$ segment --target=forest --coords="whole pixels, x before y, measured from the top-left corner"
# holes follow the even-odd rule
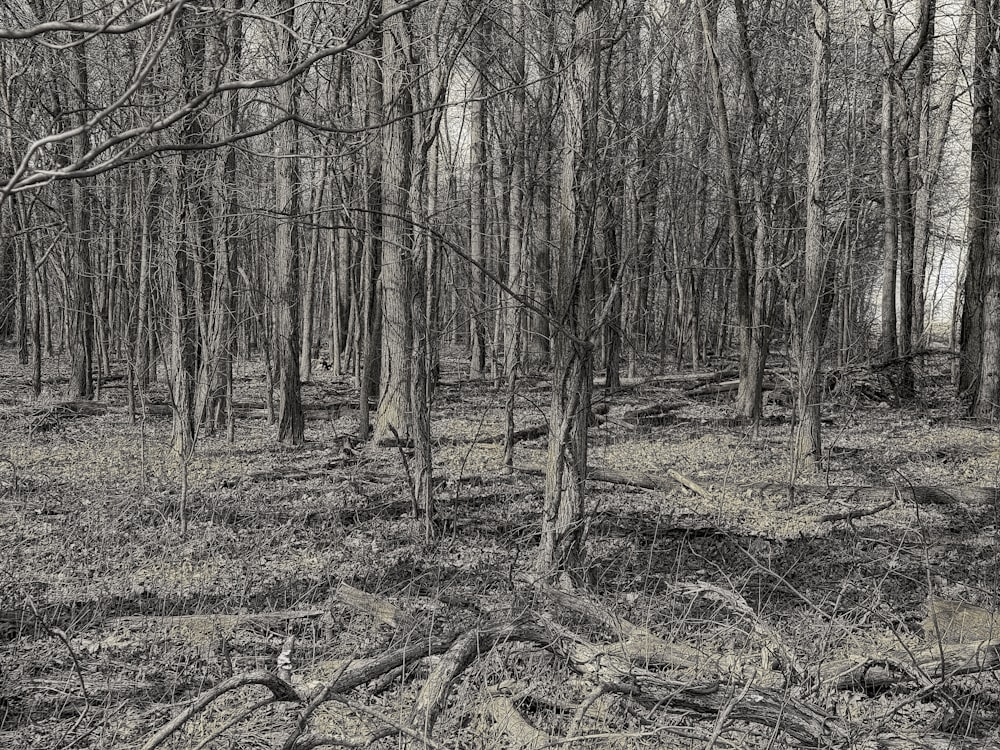
[[[0,8],[0,747],[16,750],[266,748],[595,748],[1000,748],[1000,0],[7,0]]]

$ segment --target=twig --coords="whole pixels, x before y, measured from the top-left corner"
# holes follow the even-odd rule
[[[816,522],[834,522],[842,520],[851,520],[876,514],[894,506],[895,500],[884,503],[873,508],[863,509],[856,509],[844,512],[826,514],[816,517]]]
[[[712,499],[711,495],[708,491],[692,480],[679,473],[671,469],[667,471],[668,476],[669,476],[682,485],[695,493],[707,499]]]

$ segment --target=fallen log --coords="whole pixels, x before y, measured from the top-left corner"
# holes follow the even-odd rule
[[[623,419],[635,421],[640,421],[645,418],[665,416],[671,411],[690,405],[686,402],[682,401],[661,401],[645,407],[628,412],[623,417]]]
[[[780,483],[756,483],[743,488],[754,492],[778,494],[792,501],[826,499],[864,503],[879,503],[897,499],[916,504],[928,504],[951,505],[959,504],[980,505],[994,504],[1000,501],[1000,488],[990,487],[954,485],[922,486],[823,486],[791,485]]]
[[[693,397],[708,395],[715,395],[723,393],[728,393],[738,389],[740,380],[727,380],[721,382],[708,384],[684,389],[685,395]]]
[[[938,680],[946,677],[990,671],[1000,667],[1000,638],[987,641],[952,644],[933,644],[916,651],[894,651],[887,654],[862,658],[851,657],[824,663],[819,669],[819,680],[822,685],[838,690],[876,690],[907,683],[926,684],[928,680]]]
[[[587,476],[588,480],[598,481],[650,490],[664,490],[676,488],[676,483],[663,477],[643,474],[625,474],[611,470],[598,467],[588,467]],[[514,468],[518,472],[534,476],[545,476],[545,470],[535,467],[520,466]]]
[[[529,750],[557,745],[557,739],[535,728],[521,713],[517,708],[512,699],[498,688],[494,687],[490,689],[488,697],[483,708],[492,720],[497,730],[507,738],[509,744],[516,748],[522,748]]]
[[[738,375],[738,369],[723,369],[719,370],[664,374],[645,377],[627,378],[620,378],[620,388],[633,388],[645,385],[700,384],[715,382],[730,379]],[[594,385],[603,386],[606,382],[605,378],[599,377],[594,379]]]

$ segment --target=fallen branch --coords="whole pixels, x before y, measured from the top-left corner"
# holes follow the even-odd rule
[[[759,483],[750,485],[745,488],[754,492],[777,494],[797,500],[810,498],[823,499],[840,499],[864,503],[885,502],[899,498],[906,502],[918,504],[929,504],[952,505],[956,504],[987,505],[1000,502],[1000,489],[993,487],[984,487],[953,485],[923,486],[825,486],[791,485],[779,483]]]
[[[525,581],[543,596],[559,606],[584,616],[608,628],[619,638],[623,655],[637,663],[647,666],[662,666],[700,671],[707,666],[712,674],[717,673],[717,660],[711,659],[704,653],[690,646],[668,642],[646,628],[638,626],[615,614],[591,598],[579,592],[570,593],[555,588],[542,581]]]
[[[663,422],[672,418],[672,412],[680,408],[687,406],[687,402],[681,401],[663,401],[626,413],[623,417],[624,420],[637,424],[644,425]]]
[[[886,655],[864,658],[844,658],[825,663],[820,667],[820,683],[836,690],[868,690],[881,689],[905,682],[915,682],[922,683],[929,679],[939,680],[946,677],[994,670],[1000,667],[1000,639],[980,642],[955,644],[933,644],[914,652],[894,651]]]
[[[270,690],[275,701],[294,702],[301,702],[301,697],[291,685],[268,672],[262,670],[234,676],[222,681],[203,693],[181,712],[159,730],[143,745],[141,750],[153,750],[160,745],[174,732],[224,694],[249,685],[260,685]]]
[[[856,509],[839,513],[830,513],[815,517],[815,522],[834,522],[842,520],[851,520],[876,514],[895,506],[895,501],[888,501],[873,508],[860,509]]]
[[[647,385],[698,384],[715,382],[729,379],[739,374],[736,369],[719,370],[696,372],[664,374],[646,377],[628,378],[621,378],[620,388],[633,388]],[[595,385],[604,385],[606,381],[602,376],[594,379]]]

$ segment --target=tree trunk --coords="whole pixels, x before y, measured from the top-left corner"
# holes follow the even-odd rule
[[[744,0],[736,0],[735,4],[740,44],[740,64],[749,114],[751,132],[748,170],[752,179],[754,231],[752,248],[743,250],[748,253],[746,279],[740,283],[745,284],[746,309],[740,316],[746,327],[741,333],[741,377],[736,399],[736,411],[755,425],[759,424],[763,407],[763,384],[771,337],[774,282],[769,268],[772,264],[770,248],[772,240],[769,228],[773,225],[771,201],[766,193],[766,184],[770,178],[764,163],[762,144],[765,121],[758,94],[749,30],[748,15]]]
[[[198,432],[197,393],[199,332],[198,328],[200,300],[197,282],[198,268],[206,253],[205,243],[211,241],[211,214],[205,191],[207,179],[204,154],[196,150],[180,152],[173,176],[172,191],[179,215],[175,227],[171,275],[170,354],[169,362],[173,419],[173,449],[185,467],[194,453]],[[181,50],[180,71],[184,94],[190,100],[199,93],[205,66],[205,33],[202,27],[185,18],[177,26]],[[181,139],[184,144],[198,144],[204,141],[204,113],[195,110],[184,117],[181,126]]]
[[[370,404],[378,398],[381,375],[382,322],[379,281],[382,264],[382,144],[373,137],[365,150],[365,212],[363,216],[364,235],[362,240],[361,281],[361,323],[359,330],[358,354],[360,362],[359,375],[359,437],[363,440],[367,439],[371,429]],[[365,113],[366,127],[375,129],[381,126],[383,120],[382,31],[377,29],[372,37],[371,54],[373,58],[370,65],[359,68],[366,77],[364,89],[366,96]]]
[[[897,286],[898,238],[897,228],[894,131],[895,127],[894,106],[894,63],[887,56],[882,88],[881,119],[881,179],[883,215],[882,230],[883,263],[881,301],[881,321],[879,351],[882,361],[890,361],[898,356],[896,292]],[[891,17],[887,10],[884,17],[886,45],[893,45]]]
[[[203,199],[212,206],[211,234],[212,258],[206,250],[203,262],[211,268],[204,276],[202,295],[204,306],[201,334],[196,413],[201,423],[213,432],[225,426],[230,439],[235,428],[231,399],[233,362],[235,358],[236,308],[235,290],[237,277],[236,256],[239,210],[237,176],[237,151],[231,147],[220,154],[206,174],[212,181],[201,189],[211,194]],[[221,37],[214,40],[215,46],[208,54],[228,58],[228,64],[238,71],[242,53],[242,22],[238,12],[242,6],[242,0],[231,0],[232,17],[223,28]],[[236,133],[239,129],[239,101],[237,91],[227,91],[220,95],[227,133]]]
[[[550,412],[539,568],[549,577],[566,576],[570,585],[585,585],[587,581],[585,542],[585,481],[587,462],[587,435],[592,387],[592,286],[593,234],[590,229],[595,213],[597,169],[597,112],[599,85],[600,25],[597,17],[604,2],[596,0],[577,8],[572,17],[572,57],[562,101],[563,127],[558,246],[555,259],[554,330],[554,371]]]
[[[480,31],[480,39],[473,43],[472,53],[474,57],[468,114],[469,118],[470,180],[470,235],[469,246],[472,263],[469,269],[470,279],[470,300],[469,317],[471,354],[470,373],[473,378],[483,377],[485,371],[487,346],[485,320],[486,311],[485,266],[486,216],[486,112],[483,94],[484,70],[488,30],[483,19]]]
[[[300,247],[298,227],[299,199],[297,147],[297,127],[295,121],[286,121],[275,130],[275,205],[277,220],[275,235],[276,292],[275,297],[275,335],[279,398],[278,429],[277,440],[282,443],[300,446],[304,441],[304,421],[301,403],[300,361],[301,339],[300,309]],[[294,0],[289,0],[282,6],[278,65],[281,72],[293,66],[297,53]],[[279,111],[294,114],[297,109],[297,81],[293,79],[277,87],[277,104]]]
[[[795,475],[801,468],[816,469],[821,458],[820,408],[822,395],[821,356],[829,306],[828,266],[829,250],[826,245],[826,137],[829,76],[829,14],[824,0],[812,0],[812,65],[809,95],[805,247],[798,303],[798,318],[800,329],[797,353],[796,433],[793,445],[792,467]]]
[[[94,395],[93,373],[94,321],[92,307],[91,248],[91,224],[90,195],[83,180],[74,179],[69,186],[69,209],[67,218],[70,230],[70,266],[67,273],[69,292],[68,302],[70,306],[67,335],[70,358],[70,374],[68,394],[71,399],[90,399]],[[72,138],[71,159],[75,162],[80,161],[89,148],[89,129],[82,129],[88,120],[89,100],[88,66],[83,34],[73,33],[69,68],[70,98],[73,124],[82,131]],[[82,0],[70,0],[68,9],[71,16],[80,17],[83,11]]]
[[[510,293],[504,293],[504,376],[506,387],[505,420],[506,425],[504,459],[505,465],[513,466],[514,410],[522,347],[523,307],[519,297],[524,291],[527,252],[524,233],[526,208],[525,185],[527,166],[524,134],[526,121],[525,112],[526,94],[524,88],[525,78],[526,40],[524,0],[511,0],[511,20],[513,39],[513,64],[512,73],[514,89],[511,116],[511,154],[512,166],[510,182],[507,286]]]
[[[382,172],[381,187],[382,219],[382,345],[380,397],[375,421],[374,438],[380,442],[411,439],[414,424],[410,390],[412,385],[412,264],[413,231],[408,219],[413,143],[412,102],[407,69],[409,37],[409,23],[402,13],[386,21],[382,36],[383,92],[382,104],[386,119],[382,132]],[[383,11],[393,7],[389,0],[383,0]]]
[[[321,244],[323,236],[318,220],[313,220],[316,225],[312,228],[303,281],[305,287],[302,291],[302,342],[299,367],[302,381],[307,382],[311,379],[313,354],[314,326],[317,304],[316,283]],[[314,217],[319,217],[325,193],[329,160],[323,159],[319,171],[315,178],[316,186],[310,203]]]
[[[912,346],[919,350],[925,349],[926,284],[931,231],[933,225],[932,200],[939,164],[935,157],[935,119],[932,115],[931,87],[935,58],[935,18],[936,0],[926,0],[929,27],[927,39],[918,56],[915,74],[915,88],[911,118],[915,128],[914,147],[915,151],[916,183],[913,193],[914,241],[913,257],[911,338]],[[944,118],[950,117],[951,104],[942,107]],[[946,96],[953,96],[952,91],[946,89]]]
[[[737,318],[740,338],[740,379],[747,382],[741,403],[759,416],[759,397],[755,399],[755,389],[749,378],[757,369],[750,361],[752,333],[749,260],[744,240],[744,221],[739,192],[739,178],[733,144],[731,138],[728,113],[723,90],[717,46],[717,5],[709,13],[708,0],[699,0],[699,13],[714,107],[715,123],[723,174],[730,246],[736,271]]]
[[[971,245],[967,275],[979,279],[975,293],[978,330],[973,329],[978,338],[978,359],[972,384],[971,414],[978,418],[992,421],[1000,417],[1000,207],[997,202],[1000,197],[1000,134],[997,127],[1000,120],[1000,83],[994,74],[1000,62],[1000,51],[995,44],[999,26],[1000,1],[990,0],[987,32],[990,42],[987,53],[990,57],[985,69],[991,72],[988,82],[986,151],[984,155],[988,161],[985,166],[986,180],[984,190],[986,225],[982,230],[983,254],[973,257]],[[979,16],[977,22],[986,20]],[[966,305],[971,303],[967,296]],[[977,74],[981,72],[977,65]]]
[[[958,390],[960,396],[970,398],[972,405],[976,404],[983,350],[984,326],[983,314],[987,292],[986,279],[982,272],[989,262],[990,228],[996,218],[994,185],[991,164],[997,138],[994,134],[992,103],[993,37],[996,31],[996,0],[977,0],[975,20],[975,60],[972,85],[973,100],[968,225],[968,254],[966,264],[961,322]]]

